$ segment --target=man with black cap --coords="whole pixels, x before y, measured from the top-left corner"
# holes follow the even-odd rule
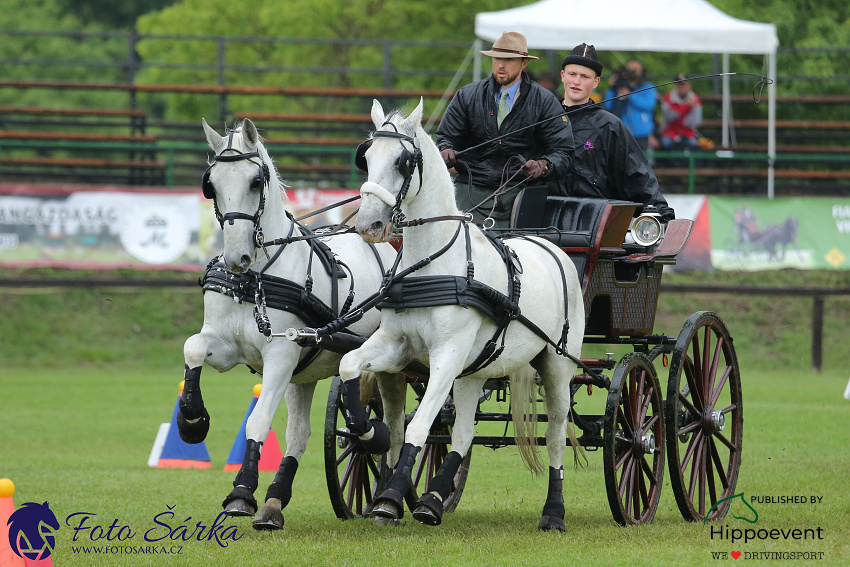
[[[591,93],[599,85],[603,66],[599,60],[594,46],[583,43],[575,47],[563,61],[561,76],[565,91],[563,105],[571,122],[576,145],[574,163],[568,174],[560,178],[560,194],[567,196],[601,198],[624,200],[656,206],[664,223],[675,218],[674,212],[660,192],[657,179],[648,161],[632,134],[619,118],[591,100]]]
[[[550,92],[531,80],[524,71],[529,61],[537,58],[528,54],[526,37],[516,32],[505,32],[493,45],[493,49],[480,52],[492,58],[492,73],[490,77],[461,88],[449,104],[437,130],[437,143],[447,167],[456,167],[456,203],[461,210],[472,212],[476,220],[494,219],[496,228],[508,228],[513,202],[521,189],[528,186],[535,191],[546,191],[557,188],[558,179],[566,175],[572,163],[574,147],[571,128],[556,97]]]

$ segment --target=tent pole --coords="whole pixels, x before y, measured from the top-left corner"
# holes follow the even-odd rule
[[[730,134],[729,135],[730,126],[729,121],[731,106],[730,102],[729,69],[729,53],[722,53],[722,101],[721,105],[722,111],[722,148],[729,148]]]
[[[476,38],[473,45],[474,53],[473,82],[476,82],[482,79],[482,56],[480,52],[482,48],[482,41],[480,38]]]
[[[773,80],[768,86],[768,188],[768,199],[774,199],[774,165],[776,157],[775,120],[776,122],[776,82],[777,78],[776,57],[776,50],[768,54],[768,72],[769,78]]]

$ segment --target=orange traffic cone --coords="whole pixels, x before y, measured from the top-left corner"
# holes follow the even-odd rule
[[[233,445],[224,467],[223,471],[237,471],[241,468],[247,444],[247,440],[245,431],[248,418],[255,407],[262,388],[261,384],[256,384],[253,388],[253,397],[244,417],[241,427],[237,434]],[[283,457],[279,442],[274,429],[270,429],[269,433],[262,447],[258,468],[259,471],[277,471]]]
[[[13,496],[15,489],[14,483],[9,478],[2,478],[0,481],[0,567],[53,567],[53,563],[49,556],[43,559],[36,560],[24,558],[19,555],[12,549],[9,537],[9,527],[8,523],[10,518],[15,511]]]

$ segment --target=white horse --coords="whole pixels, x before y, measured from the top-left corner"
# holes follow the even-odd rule
[[[395,250],[387,243],[371,249],[357,234],[339,234],[328,238],[333,254],[322,261],[323,244],[302,237],[302,233],[284,207],[285,191],[254,124],[249,119],[222,138],[203,121],[206,139],[216,156],[202,180],[204,195],[213,200],[224,238],[223,260],[207,269],[204,279],[204,322],[201,331],[184,342],[185,382],[178,421],[181,437],[189,443],[201,443],[209,428],[209,416],[203,404],[199,382],[203,362],[222,372],[243,363],[262,374],[262,392],[246,424],[247,448],[241,468],[223,505],[230,515],[256,515],[253,524],[256,529],[280,529],[284,522],[282,511],[290,499],[292,482],[310,433],[309,413],[316,381],[337,374],[340,355],[327,351],[315,351],[276,336],[272,331],[298,326],[320,326],[337,317],[353,291],[360,300],[378,291],[384,269],[395,259]],[[270,429],[275,411],[285,394],[287,405],[286,452],[260,511],[253,496],[258,484],[258,464],[261,447]],[[402,444],[404,385],[379,375],[387,421],[396,432],[393,440],[397,448]],[[364,418],[353,431],[371,438],[364,448],[375,453],[386,451],[390,434],[382,422],[369,422]],[[355,333],[367,337],[378,327],[379,314],[373,310],[349,329]],[[263,246],[265,236],[276,239],[277,244]],[[276,300],[287,308],[273,308]],[[262,274],[262,290],[256,283]]]
[[[500,251],[481,230],[463,221],[456,206],[453,183],[435,144],[421,127],[422,103],[407,117],[395,112],[386,117],[380,104],[375,100],[370,114],[377,129],[365,154],[369,179],[361,187],[362,203],[355,226],[366,242],[384,241],[400,218],[425,219],[423,225],[412,219],[404,223],[404,240],[397,275],[408,273],[401,281],[403,297],[382,309],[380,328],[359,348],[344,355],[340,365],[340,377],[355,390],[362,371],[397,372],[413,360],[426,364],[431,370],[426,392],[408,428],[396,471],[374,506],[375,515],[396,519],[403,515],[403,496],[410,487],[410,470],[427,437],[431,424],[452,389],[456,410],[451,450],[431,485],[433,490],[420,499],[413,518],[433,526],[441,522],[442,505],[460,461],[468,451],[474,435],[474,412],[485,380],[515,373],[532,374],[531,366],[539,373],[544,390],[548,422],[546,437],[549,460],[549,489],[538,528],[565,530],[562,488],[563,468],[571,396],[569,386],[577,364],[563,353],[579,358],[585,319],[581,289],[574,265],[564,252],[544,239],[511,237]],[[474,269],[474,280],[502,294],[496,299],[495,320],[480,309],[462,307],[449,297],[445,304],[417,309],[415,302],[422,296],[433,304],[436,300],[428,293],[443,282],[455,282],[458,289],[467,285],[470,266]],[[513,305],[515,281],[521,284],[518,313]],[[500,346],[505,347],[494,360],[488,353]],[[473,305],[473,294],[463,296]],[[470,374],[455,381],[466,370]]]

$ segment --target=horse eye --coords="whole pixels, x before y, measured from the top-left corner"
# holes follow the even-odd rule
[[[408,177],[410,173],[408,167],[408,161],[399,156],[396,164],[400,174],[404,177]]]
[[[250,185],[250,189],[253,190],[257,190],[263,187],[263,180],[260,176],[256,176],[251,180]]]

